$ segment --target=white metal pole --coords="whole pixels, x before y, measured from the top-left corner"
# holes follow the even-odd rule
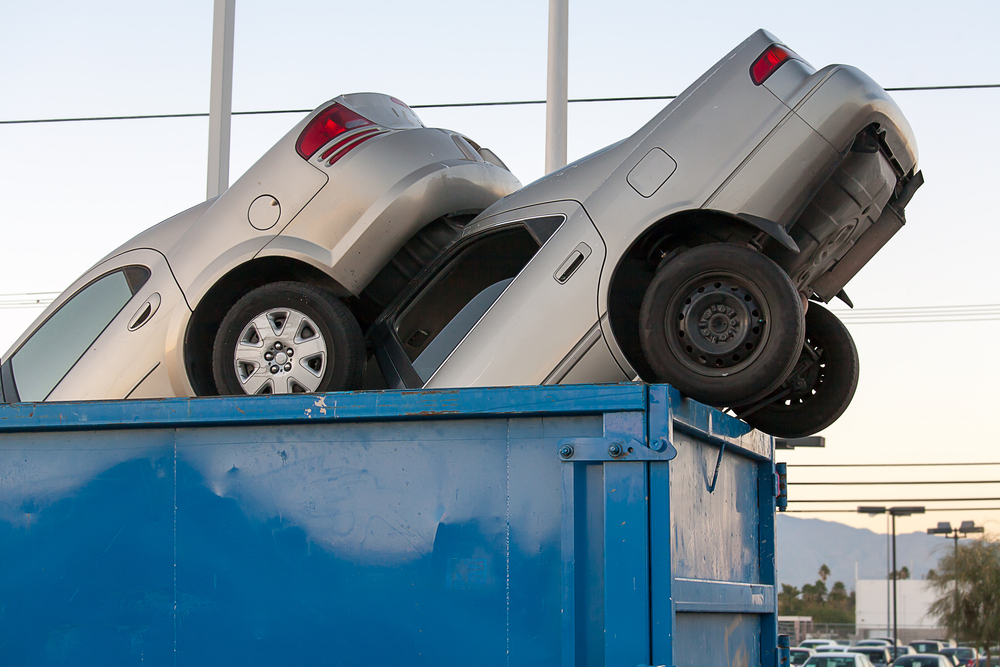
[[[545,172],[550,173],[566,165],[567,161],[568,73],[568,0],[549,0],[548,61],[546,108],[546,135]]]
[[[235,0],[214,0],[214,5],[209,126],[208,172],[207,183],[207,198],[213,198],[223,193],[229,186],[230,141],[231,129],[232,90]]]

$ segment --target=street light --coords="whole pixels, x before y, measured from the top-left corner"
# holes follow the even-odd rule
[[[963,521],[959,527],[953,528],[949,522],[939,522],[936,528],[927,528],[927,534],[941,534],[954,539],[954,546],[956,569],[958,564],[958,545],[959,533],[965,536],[971,533],[984,533],[984,528],[980,526],[975,526],[975,521]],[[959,593],[958,578],[956,575],[955,584],[955,609],[957,614],[959,603]]]
[[[922,514],[926,511],[924,506],[917,506],[888,507],[881,506],[858,506],[858,513],[872,515],[888,513],[891,518],[892,548],[892,569],[890,574],[892,581],[892,606],[893,640],[894,646],[898,645],[897,587],[898,574],[896,560],[896,542],[895,521],[897,516],[909,516],[915,514]]]

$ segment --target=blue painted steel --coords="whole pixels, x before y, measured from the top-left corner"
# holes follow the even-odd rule
[[[775,480],[771,441],[735,420],[685,399],[667,386],[623,385],[362,393],[300,396],[0,406],[0,665],[374,664],[587,666],[776,664],[773,515]],[[714,494],[706,491],[722,443],[726,445]]]
[[[778,640],[777,644],[778,648],[778,667],[788,667],[790,664],[790,639],[789,635],[778,635]]]
[[[114,429],[135,428],[238,425],[242,426],[299,423],[303,421],[331,422],[421,418],[466,417],[473,415],[541,415],[598,414],[645,409],[646,387],[638,384],[551,387],[473,388],[458,390],[425,390],[333,393],[320,395],[276,395],[261,397],[211,397],[196,399],[173,399],[0,405],[0,433],[20,431]]]

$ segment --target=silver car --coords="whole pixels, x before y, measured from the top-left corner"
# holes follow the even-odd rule
[[[817,71],[763,29],[750,36],[632,136],[554,172],[494,204],[464,229],[455,243],[424,272],[380,318],[370,333],[375,354],[365,384],[369,387],[448,387],[644,380],[669,382],[688,395],[713,405],[730,407],[754,426],[785,437],[808,435],[835,421],[853,397],[858,375],[857,350],[844,324],[818,303],[847,297],[843,287],[904,223],[903,208],[921,182],[914,136],[900,109],[879,85],[855,68],[835,64]]]
[[[307,392],[354,388],[359,384],[365,359],[362,331],[430,259],[474,216],[521,185],[496,156],[459,133],[425,127],[409,106],[387,95],[364,93],[338,97],[314,111],[275,145],[220,197],[204,202],[145,231],[105,257],[60,295],[13,345],[0,367],[5,402]]]

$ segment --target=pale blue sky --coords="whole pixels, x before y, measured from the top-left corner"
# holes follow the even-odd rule
[[[1000,52],[994,38],[1000,19],[999,2],[737,2],[691,3],[570,0],[570,98],[676,94],[753,30],[764,26],[817,67],[838,61],[858,66],[887,87],[1000,82]],[[412,104],[544,98],[547,1],[484,3],[451,1],[348,3],[301,0],[279,3],[237,0],[233,110],[306,109],[342,93],[371,90],[392,94]],[[148,226],[205,199],[207,118],[0,126],[0,189],[4,238],[0,294],[61,290],[107,251]],[[208,107],[212,1],[157,3],[96,0],[89,3],[3,3],[0,8],[0,120],[203,111]],[[994,271],[1000,228],[994,193],[998,176],[1000,89],[950,92],[901,92],[894,95],[915,129],[927,182],[908,208],[909,223],[847,289],[859,308],[1000,303]],[[827,450],[784,453],[780,458],[794,463],[1000,461],[1000,438],[990,428],[1000,396],[994,321],[911,325],[851,325],[862,359],[861,385],[850,411],[827,432]],[[543,174],[544,108],[419,110],[425,124],[460,130],[497,152],[525,184]],[[570,105],[569,160],[626,137],[663,106],[655,101]],[[231,172],[234,180],[299,119],[299,115],[234,118]],[[793,497],[894,498],[1000,496],[1000,483],[960,487],[793,488]],[[793,480],[1000,479],[1000,469],[793,470]],[[974,519],[1000,533],[1000,512],[934,514],[900,521],[900,531],[922,530],[940,520]],[[0,350],[5,350],[38,311],[0,309]],[[884,520],[826,513],[818,516],[884,531]]]

